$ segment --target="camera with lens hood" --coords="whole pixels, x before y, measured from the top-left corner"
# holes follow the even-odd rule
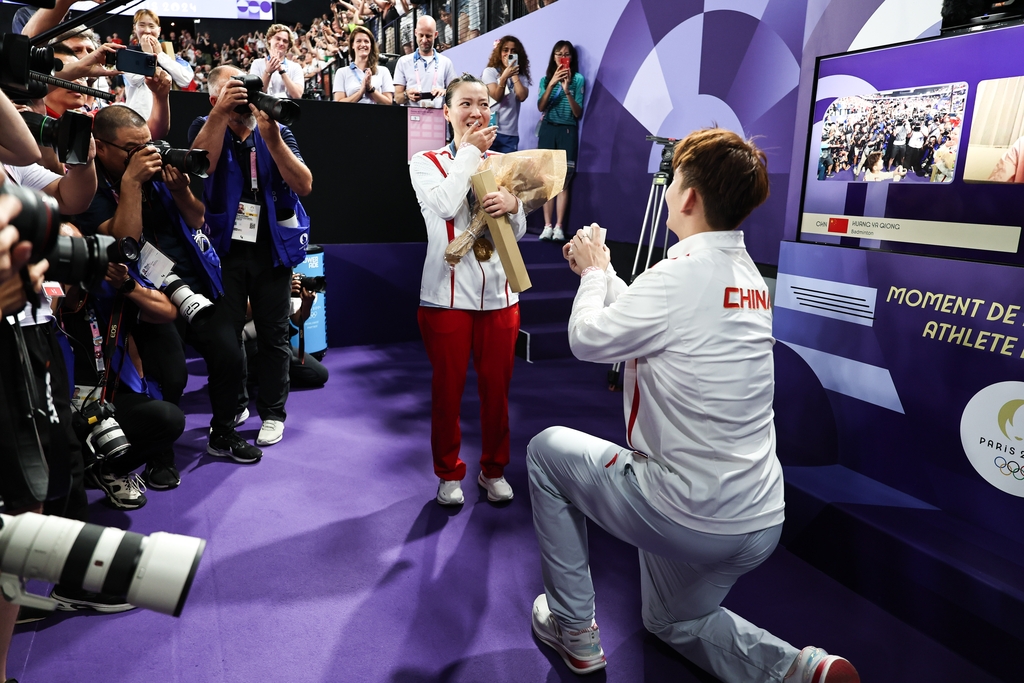
[[[72,426],[76,433],[83,442],[90,447],[98,461],[114,458],[125,453],[130,447],[130,443],[119,424],[114,417],[115,409],[112,404],[102,400],[87,402],[79,412],[72,414]]]
[[[0,33],[0,86],[20,90],[28,90],[30,83],[30,71],[49,75],[55,69],[60,70],[64,63],[55,58],[52,47],[32,47],[29,36],[13,33]]]
[[[0,515],[0,589],[5,600],[36,609],[55,610],[57,600],[30,593],[26,589],[26,581],[37,580],[80,589],[122,599],[133,605],[176,617],[180,616],[194,579],[206,545],[204,539],[162,532],[146,535],[55,516],[25,513],[16,516]]]
[[[147,144],[154,147],[158,150],[163,165],[175,168],[183,173],[193,174],[201,178],[207,178],[209,168],[208,151],[199,149],[186,150],[172,148],[169,142],[160,140],[151,142]]]
[[[29,111],[22,111],[21,115],[38,145],[52,148],[57,154],[60,161],[69,165],[83,165],[87,163],[91,139],[92,125],[92,117],[69,110],[57,119]]]
[[[236,106],[235,111],[242,114],[250,114],[249,103],[255,105],[257,109],[265,113],[274,120],[286,125],[291,125],[299,120],[301,112],[298,104],[291,100],[270,95],[261,91],[263,84],[261,76],[253,74],[244,74],[231,77],[235,80],[242,82],[247,91],[247,103]]]
[[[46,278],[66,284],[77,285],[87,290],[93,289],[100,284],[106,275],[108,263],[133,263],[138,261],[140,250],[137,241],[130,237],[118,239],[103,235],[97,235],[79,238],[58,235],[61,218],[56,200],[48,195],[22,187],[11,182],[5,182],[0,188],[0,195],[7,194],[18,198],[22,205],[22,211],[9,222],[19,230],[20,239],[30,241],[33,246],[30,262],[35,263],[45,258],[50,262]]]
[[[167,278],[162,288],[163,292],[178,309],[180,314],[189,324],[198,323],[214,311],[213,304],[205,295],[193,291],[184,280],[172,273]]]

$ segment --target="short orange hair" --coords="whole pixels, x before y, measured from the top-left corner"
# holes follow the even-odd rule
[[[714,230],[732,230],[739,226],[750,213],[767,199],[769,192],[766,154],[750,140],[745,140],[734,132],[718,128],[710,128],[693,132],[676,144],[672,164],[674,173],[680,175],[683,187],[695,189],[702,199],[706,222]]]
[[[158,16],[151,10],[147,9],[143,9],[136,12],[133,17],[133,26],[139,22],[142,17],[148,16],[152,19],[155,24],[160,25],[160,20]]]

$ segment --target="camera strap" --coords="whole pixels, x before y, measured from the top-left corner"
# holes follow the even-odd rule
[[[103,356],[109,360],[110,366],[103,383],[104,387],[101,399],[108,402],[113,402],[116,391],[119,385],[121,369],[128,352],[128,346],[127,342],[128,334],[126,327],[129,321],[125,319],[124,312],[126,302],[124,295],[118,294],[115,298],[106,336],[106,348]],[[125,340],[123,352],[116,372],[113,371],[113,356],[118,344],[118,340],[122,335]]]
[[[21,327],[15,320],[9,323],[24,382],[15,383],[22,408],[27,410],[26,416],[32,427],[31,431],[15,428],[14,433],[16,452],[25,483],[27,484],[33,497],[38,501],[44,501],[47,496],[49,477],[49,469],[41,436],[44,430],[49,435],[48,418],[44,410],[36,406],[39,395],[32,366]],[[17,407],[3,405],[4,392],[0,391],[0,409],[6,409],[10,416],[18,413]]]

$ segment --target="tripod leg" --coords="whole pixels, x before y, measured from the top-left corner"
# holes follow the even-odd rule
[[[665,184],[659,187],[657,206],[654,222],[652,226],[651,235],[645,269],[649,269],[652,257],[653,249],[656,244],[657,233],[660,226],[666,188]]]
[[[645,214],[638,239],[637,248],[629,282],[632,282],[638,274],[637,270],[639,262],[640,254],[646,232],[647,232],[648,220],[650,216],[652,207],[654,204],[659,190],[657,175],[652,182]]]

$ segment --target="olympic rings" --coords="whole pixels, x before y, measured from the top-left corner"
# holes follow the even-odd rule
[[[1003,456],[996,456],[994,463],[1001,473],[1005,476],[1012,476],[1019,481],[1024,481],[1024,468],[1022,468],[1020,464],[1013,460],[1007,461]]]

